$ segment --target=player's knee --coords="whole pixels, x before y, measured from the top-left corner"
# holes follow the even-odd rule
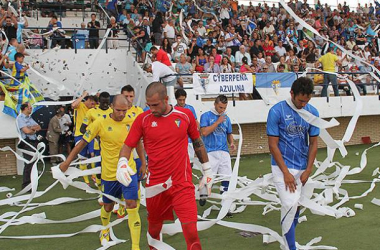
[[[126,208],[129,209],[133,209],[137,207],[137,201],[135,200],[126,200]]]
[[[107,212],[111,212],[114,206],[114,203],[104,203],[103,207],[104,205],[104,210]]]

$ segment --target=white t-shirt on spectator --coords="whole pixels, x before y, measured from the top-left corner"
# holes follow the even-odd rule
[[[66,123],[70,123],[72,122],[70,116],[67,114],[65,114],[60,118],[59,119],[60,126],[63,132],[65,132],[69,130],[69,126],[63,125]]]
[[[280,56],[284,56],[286,53],[286,49],[283,47],[279,48],[281,47],[277,46],[276,45],[275,50],[279,55]]]
[[[176,41],[174,44],[173,42],[172,48],[174,56],[174,57],[178,57],[179,56],[183,53],[185,53],[185,50],[189,48],[187,46],[186,44],[181,42],[178,46],[177,50],[175,52],[175,48],[176,48],[178,43]]]
[[[231,40],[230,42],[226,42],[226,46],[228,47],[233,46],[240,46],[241,44],[239,40],[235,38],[236,39]],[[225,36],[225,40],[226,40],[234,36],[234,34],[228,33]],[[239,33],[238,36],[239,37],[240,37]]]
[[[167,24],[164,29],[163,32],[165,33],[166,31],[166,37],[169,38],[174,39],[175,37],[175,32],[174,27],[173,27],[168,24]]]
[[[249,53],[247,52],[244,53],[246,54],[243,54],[239,51],[237,51],[235,55],[235,58],[236,64],[240,66],[241,64],[242,66],[242,61],[243,57],[247,57],[248,61],[247,64],[250,65],[251,65],[251,57]]]
[[[273,25],[268,26],[270,27],[265,26],[263,29],[264,34],[272,34],[275,29],[274,29]]]
[[[229,9],[227,8],[221,8],[220,13],[220,18],[223,19],[229,19],[230,17],[229,13]]]
[[[168,75],[175,74],[176,74],[173,70],[166,65],[160,62],[156,61],[152,63],[152,67],[153,81],[154,82],[160,81],[160,77],[161,78]],[[174,80],[175,78],[176,80],[176,76],[170,76],[163,79],[162,78],[163,82],[169,82]]]
[[[203,25],[202,27],[198,27],[197,30],[198,31],[200,36],[204,37],[204,36],[206,33],[207,32],[205,27]]]

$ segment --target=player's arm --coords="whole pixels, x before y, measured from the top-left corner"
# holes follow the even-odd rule
[[[85,90],[82,95],[74,101],[71,105],[73,109],[77,109],[82,101],[88,94]]]
[[[67,170],[71,163],[77,156],[85,147],[87,145],[87,141],[86,141],[82,139],[72,150],[68,157],[67,158],[63,163],[61,163],[59,167],[62,172],[64,172]]]
[[[193,142],[193,147],[196,155],[202,165],[203,178],[200,181],[199,186],[199,190],[200,190],[205,186],[207,187],[208,195],[211,195],[211,191],[214,178],[212,172],[211,165],[209,162],[208,156],[203,141],[200,136],[196,139],[192,140]]]
[[[207,136],[213,132],[218,126],[218,125],[222,123],[226,120],[226,116],[222,114],[219,117],[214,123],[209,126],[205,127],[201,127],[200,131],[202,136]],[[202,122],[201,123],[202,125]]]
[[[82,123],[80,128],[80,132],[83,134],[85,134],[85,133],[90,122],[90,115],[91,117],[90,112],[92,110],[89,110],[87,111]]]
[[[302,174],[300,178],[301,181],[303,185],[305,185],[312,171],[317,152],[318,146],[318,136],[310,136],[309,139],[309,147],[308,158],[307,167],[305,171]]]
[[[136,150],[140,160],[141,160],[141,166],[140,170],[139,175],[140,176],[144,177],[146,172],[146,160],[144,150],[143,144],[142,144],[141,140],[140,140],[137,145]]]
[[[234,143],[234,139],[232,134],[228,134],[227,136],[227,140],[229,144],[229,146],[230,146],[232,150],[236,150],[236,147]]]

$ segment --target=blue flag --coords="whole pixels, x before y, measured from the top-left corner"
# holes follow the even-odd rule
[[[286,87],[290,88],[295,80],[296,80],[296,74],[292,72],[288,72],[290,73],[257,73],[256,76],[256,88],[270,88],[277,89],[283,87],[287,88]]]

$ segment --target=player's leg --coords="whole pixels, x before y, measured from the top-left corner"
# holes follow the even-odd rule
[[[122,190],[122,186],[119,182],[115,181],[108,181],[102,180],[102,187],[103,193],[111,195],[118,198],[121,196]],[[107,226],[109,224],[112,210],[113,206],[114,206],[114,202],[106,197],[107,196],[103,196],[103,203],[104,203],[101,209],[101,221],[103,226]],[[105,241],[109,241],[110,237],[109,236],[109,229],[106,229],[101,232],[100,238],[101,244],[105,239]]]
[[[137,205],[137,200],[139,199],[138,194],[138,178],[137,174],[131,176],[132,181],[128,187],[123,186],[123,195],[125,199],[126,209],[128,216],[128,224],[130,231],[132,246],[132,250],[139,250],[141,230],[141,221]]]
[[[208,153],[209,162],[211,166],[212,170],[213,175],[217,174],[219,161],[218,159],[218,155],[216,151],[214,151]],[[204,206],[208,197],[208,192],[206,186],[204,188],[200,190],[200,197],[199,204],[200,206]]]
[[[88,155],[88,145],[90,144],[87,144],[82,151],[78,154],[78,158],[81,160],[87,159]],[[75,138],[74,136],[75,144],[76,146],[82,138],[82,136],[76,136]],[[87,164],[80,164],[79,167],[80,170],[87,170]],[[88,176],[83,176],[84,182],[88,185],[90,185]]]
[[[293,175],[297,183],[297,187],[296,192],[292,193],[286,188],[282,172],[278,166],[272,166],[272,172],[275,186],[279,196],[281,203],[281,217],[282,233],[287,244],[290,250],[296,250],[295,230],[298,222],[298,218],[299,214],[298,209],[298,201],[300,197],[301,193],[302,184],[300,182],[299,178],[302,172],[297,170],[289,169],[289,170]]]
[[[218,151],[219,155],[219,159],[218,174],[220,174],[226,176],[231,176],[232,174],[232,170],[230,154],[228,152],[222,151]],[[227,180],[221,182],[221,193],[226,192],[228,189],[229,184],[229,180]]]
[[[201,247],[197,229],[197,209],[194,190],[194,186],[186,185],[175,185],[172,195],[173,204],[173,208],[181,223],[182,228],[183,232],[186,242],[188,250],[193,249],[201,249]]]

